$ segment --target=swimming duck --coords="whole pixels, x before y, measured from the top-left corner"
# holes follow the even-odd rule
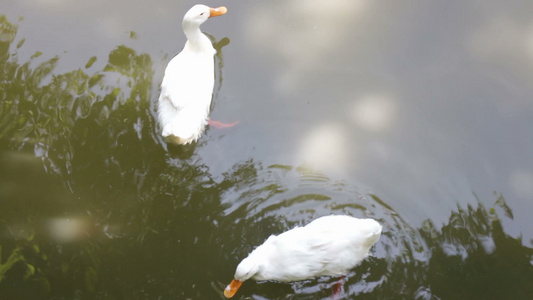
[[[319,218],[303,227],[296,227],[277,236],[273,234],[261,245],[254,250],[243,260],[238,264],[233,281],[224,289],[224,295],[228,298],[233,297],[244,281],[248,279],[261,280],[269,280],[287,282],[298,281],[320,276],[343,276],[360,263],[367,257],[370,249],[378,240],[381,234],[382,226],[376,221],[372,219],[360,219],[343,215],[332,215]]]
[[[196,141],[202,134],[208,122],[209,111],[212,98],[214,83],[214,56],[216,52],[209,38],[201,32],[199,27],[209,18],[225,14],[227,11],[226,7],[211,8],[204,5],[195,5],[184,16],[182,26],[187,39],[183,50],[168,63],[161,85],[161,92],[158,103],[158,112],[159,122],[162,128],[162,136],[177,144],[186,144]]]

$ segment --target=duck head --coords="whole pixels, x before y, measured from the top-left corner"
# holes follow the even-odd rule
[[[227,8],[223,6],[216,8],[211,8],[205,5],[198,4],[192,7],[185,15],[183,19],[183,23],[182,24],[184,29],[194,27],[192,28],[197,28],[209,18],[217,16],[223,15],[227,12]]]
[[[256,275],[259,271],[259,265],[254,261],[248,257],[243,260],[237,267],[234,278],[230,284],[225,288],[224,293],[224,297],[230,298],[234,296],[244,281],[251,278]]]

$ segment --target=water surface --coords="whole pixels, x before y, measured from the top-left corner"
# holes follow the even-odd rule
[[[230,129],[209,128],[197,144],[187,147],[170,147],[160,138],[155,117],[155,102],[166,63],[186,42],[180,27],[182,15],[195,3],[167,1],[72,2],[24,0],[6,4],[0,23],[0,294],[13,299],[222,299],[222,289],[231,279],[237,263],[266,238],[325,215],[340,214],[375,218],[385,226],[383,235],[366,261],[347,276],[340,297],[347,299],[525,299],[533,297],[532,223],[529,212],[533,209],[533,135],[533,40],[532,5],[523,1],[454,1],[445,3],[358,1],[257,1],[237,3],[205,2],[212,6],[227,5],[228,14],[208,21],[202,28],[212,38],[218,51],[212,119],[240,124]],[[297,283],[245,282],[236,299],[330,299],[337,278],[320,278]]]

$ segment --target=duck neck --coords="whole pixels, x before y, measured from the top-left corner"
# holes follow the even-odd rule
[[[186,24],[184,21],[183,28],[184,32],[187,38],[187,41],[185,47],[193,51],[200,52],[204,51],[208,49],[212,49],[212,44],[208,37],[202,33],[198,26],[196,26],[193,24]]]

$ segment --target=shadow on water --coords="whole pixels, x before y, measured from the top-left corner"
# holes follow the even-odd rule
[[[184,158],[167,152],[157,133],[153,102],[152,64],[149,56],[122,45],[112,51],[103,70],[87,73],[97,58],[90,59],[85,68],[62,74],[53,74],[58,56],[38,63],[39,52],[26,63],[18,63],[16,50],[10,52],[17,28],[1,16],[0,55],[1,59],[0,132],[0,295],[12,295],[12,299],[205,299],[222,298],[222,289],[231,278],[238,262],[269,236],[306,223],[317,217],[333,213],[375,218],[384,225],[384,231],[370,258],[348,275],[341,296],[374,299],[523,299],[533,297],[532,249],[523,245],[521,240],[505,235],[499,215],[512,219],[512,212],[506,205],[503,195],[495,194],[495,207],[457,207],[446,224],[439,226],[429,220],[417,228],[411,226],[378,196],[359,192],[357,187],[305,169],[282,165],[265,166],[253,160],[237,163],[219,179],[215,179],[200,158],[192,154]],[[328,299],[337,280],[330,278],[320,278],[296,283],[245,283],[236,299]],[[16,45],[17,49],[23,46],[23,40]]]

